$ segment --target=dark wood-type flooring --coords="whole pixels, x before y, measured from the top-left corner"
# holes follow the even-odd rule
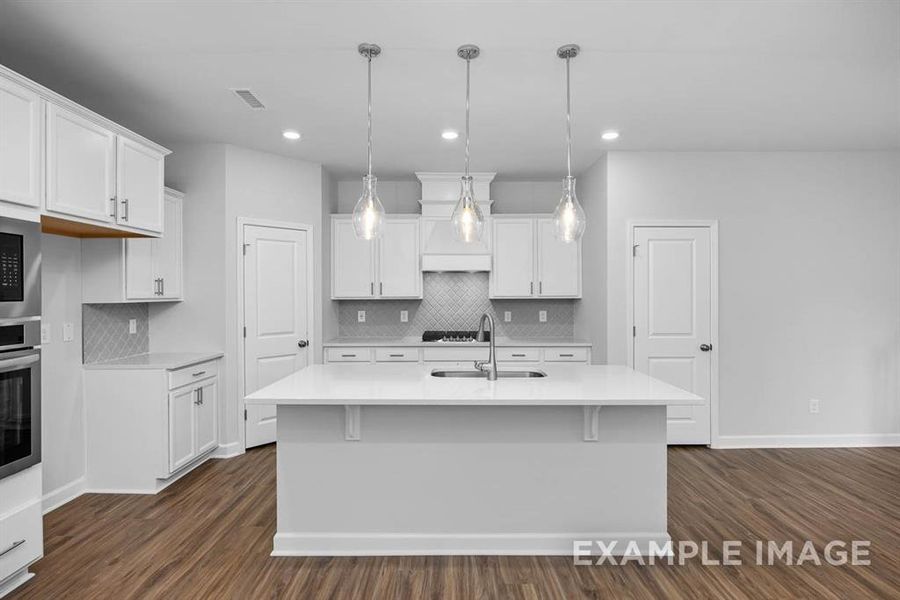
[[[62,598],[210,598],[237,599],[270,598],[359,599],[606,598],[900,598],[900,448],[871,449],[759,450],[712,451],[700,448],[676,448],[669,451],[669,530],[675,540],[708,540],[717,555],[723,539],[744,541],[743,560],[752,562],[754,540],[794,541],[797,546],[811,538],[820,552],[830,539],[871,539],[872,566],[702,566],[696,559],[685,566],[575,566],[571,557],[449,557],[273,558],[269,556],[275,525],[275,448],[269,445],[233,459],[210,461],[157,495],[84,495],[45,516],[45,557],[33,567],[37,576],[10,597],[16,600]]]

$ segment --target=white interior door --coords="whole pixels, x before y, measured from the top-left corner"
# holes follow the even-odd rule
[[[310,362],[308,319],[308,293],[311,280],[308,270],[309,232],[302,230],[246,225],[243,229],[244,257],[244,313],[246,331],[245,336],[244,393],[249,394],[304,367]],[[271,406],[254,406],[246,406],[245,436],[246,448],[275,441],[275,408]]]
[[[634,368],[708,399],[704,407],[668,407],[668,443],[673,444],[710,444],[710,412],[709,403],[711,384],[711,280],[710,229],[706,227],[636,227],[634,239],[633,277],[634,337]]]

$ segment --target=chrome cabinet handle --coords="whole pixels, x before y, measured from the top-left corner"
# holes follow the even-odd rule
[[[400,353],[401,354],[389,354],[389,357],[394,358],[400,358],[404,357],[404,354]]]
[[[15,542],[7,548],[0,553],[0,558],[20,546],[24,544],[26,540],[22,539]]]
[[[117,199],[116,197],[112,197],[111,199],[110,197],[111,207],[111,212],[109,216],[114,219],[116,218],[117,214]]]
[[[379,282],[379,295],[383,295],[383,283],[381,282]]]
[[[354,354],[342,354],[341,356],[344,358],[354,358],[358,355]]]
[[[374,282],[370,282],[370,295],[374,296]]]
[[[539,284],[539,294],[542,294],[542,281],[540,281]]]
[[[533,282],[530,282],[530,290],[529,294],[533,296],[534,290]]]
[[[164,278],[160,278],[160,295],[163,296],[165,295],[164,286]]]
[[[570,353],[560,353],[559,356],[562,357],[567,357],[569,358],[574,357],[574,354]]]
[[[129,202],[127,198],[123,199],[121,203],[123,208],[123,213],[122,217],[121,217],[123,221],[128,221],[129,213]]]
[[[517,353],[513,353],[512,356],[515,357],[526,357],[526,355],[525,354]]]
[[[193,377],[199,377],[206,374],[206,371],[204,370],[202,371],[201,371],[193,373],[192,374]]]

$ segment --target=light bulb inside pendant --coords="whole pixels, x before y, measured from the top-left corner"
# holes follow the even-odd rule
[[[484,225],[484,216],[474,197],[473,188],[473,177],[464,175],[461,179],[461,191],[460,198],[452,214],[451,219],[455,234],[458,240],[468,243],[476,242],[481,239]]]
[[[363,180],[364,184],[364,190],[354,209],[352,218],[355,234],[359,239],[370,240],[378,238],[382,234],[385,210],[377,195],[376,188],[377,178],[373,176],[365,176]]]
[[[567,176],[563,181],[564,187],[562,196],[554,212],[553,220],[557,239],[565,243],[570,243],[578,240],[584,232],[586,225],[586,217],[583,209],[577,198],[575,191],[575,177]]]

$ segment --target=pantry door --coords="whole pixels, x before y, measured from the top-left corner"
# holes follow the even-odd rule
[[[310,341],[311,329],[310,315],[312,310],[311,293],[313,284],[311,230],[244,224],[243,229],[243,295],[244,323],[242,333],[244,337],[244,396],[305,367],[312,362]],[[245,409],[245,448],[275,442],[276,411],[274,406],[247,405]]]
[[[633,364],[635,369],[701,396],[707,400],[706,406],[680,406],[668,408],[667,428],[669,444],[690,444],[709,445],[711,441],[711,418],[712,358],[717,349],[712,346],[712,276],[711,227],[666,227],[635,227],[633,231]]]

